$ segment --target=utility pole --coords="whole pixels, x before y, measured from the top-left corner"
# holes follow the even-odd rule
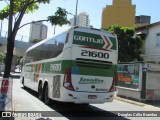
[[[1,20],[1,28],[0,33],[0,37],[1,39],[2,30],[3,20]]]
[[[76,27],[77,15],[78,4],[78,0],[76,2],[76,9],[74,19],[74,24]]]

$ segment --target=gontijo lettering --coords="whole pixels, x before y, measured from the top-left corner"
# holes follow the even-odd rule
[[[82,36],[74,35],[74,40],[77,40],[87,42],[93,43],[104,44],[104,40],[102,39],[97,39],[90,37],[86,37]]]

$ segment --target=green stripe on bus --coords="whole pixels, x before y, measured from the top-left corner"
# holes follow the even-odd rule
[[[68,61],[70,60],[66,61],[65,60],[61,63],[63,63],[62,67],[63,65],[62,73],[66,73],[65,72],[66,69],[71,67],[72,65],[72,74],[83,75],[87,75],[98,76],[102,76],[106,77],[105,76],[109,77],[113,77],[114,71],[115,73],[115,68],[116,66],[114,65],[108,66],[108,69],[106,65],[106,70],[103,66],[103,68],[100,68],[94,67],[90,65],[91,66],[85,65],[87,66],[82,66],[80,65],[79,67],[75,61]]]
[[[76,61],[70,60],[64,60],[62,61],[58,61],[42,63],[42,66],[41,73],[46,73],[61,74],[65,74],[66,69],[68,68],[72,68],[71,71],[72,69],[72,74],[83,75],[101,76],[108,77],[112,77],[114,73],[116,66],[117,65],[112,65],[105,68],[104,69],[104,65],[103,68],[98,68],[91,65],[81,66],[82,65],[77,65]],[[34,71],[34,68],[33,70],[35,64],[33,65],[27,65],[26,67],[26,71],[28,72],[37,72],[37,68],[36,71]],[[36,64],[36,69],[38,65],[39,64]]]

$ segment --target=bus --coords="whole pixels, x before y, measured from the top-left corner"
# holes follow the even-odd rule
[[[71,102],[77,104],[83,104],[112,102],[114,97],[115,89],[115,82],[116,70],[118,58],[118,47],[117,38],[115,34],[99,29],[91,28],[79,27],[71,27],[61,33],[56,35],[50,39],[44,40],[30,47],[26,52],[24,56],[23,66],[21,76],[21,82],[23,86],[31,89],[38,92],[38,98],[47,104],[52,100],[56,101],[65,102]]]

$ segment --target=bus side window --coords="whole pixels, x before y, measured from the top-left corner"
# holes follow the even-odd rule
[[[68,42],[69,38],[68,40],[69,36],[69,33],[67,33],[66,40],[65,39],[65,44],[68,43]]]

